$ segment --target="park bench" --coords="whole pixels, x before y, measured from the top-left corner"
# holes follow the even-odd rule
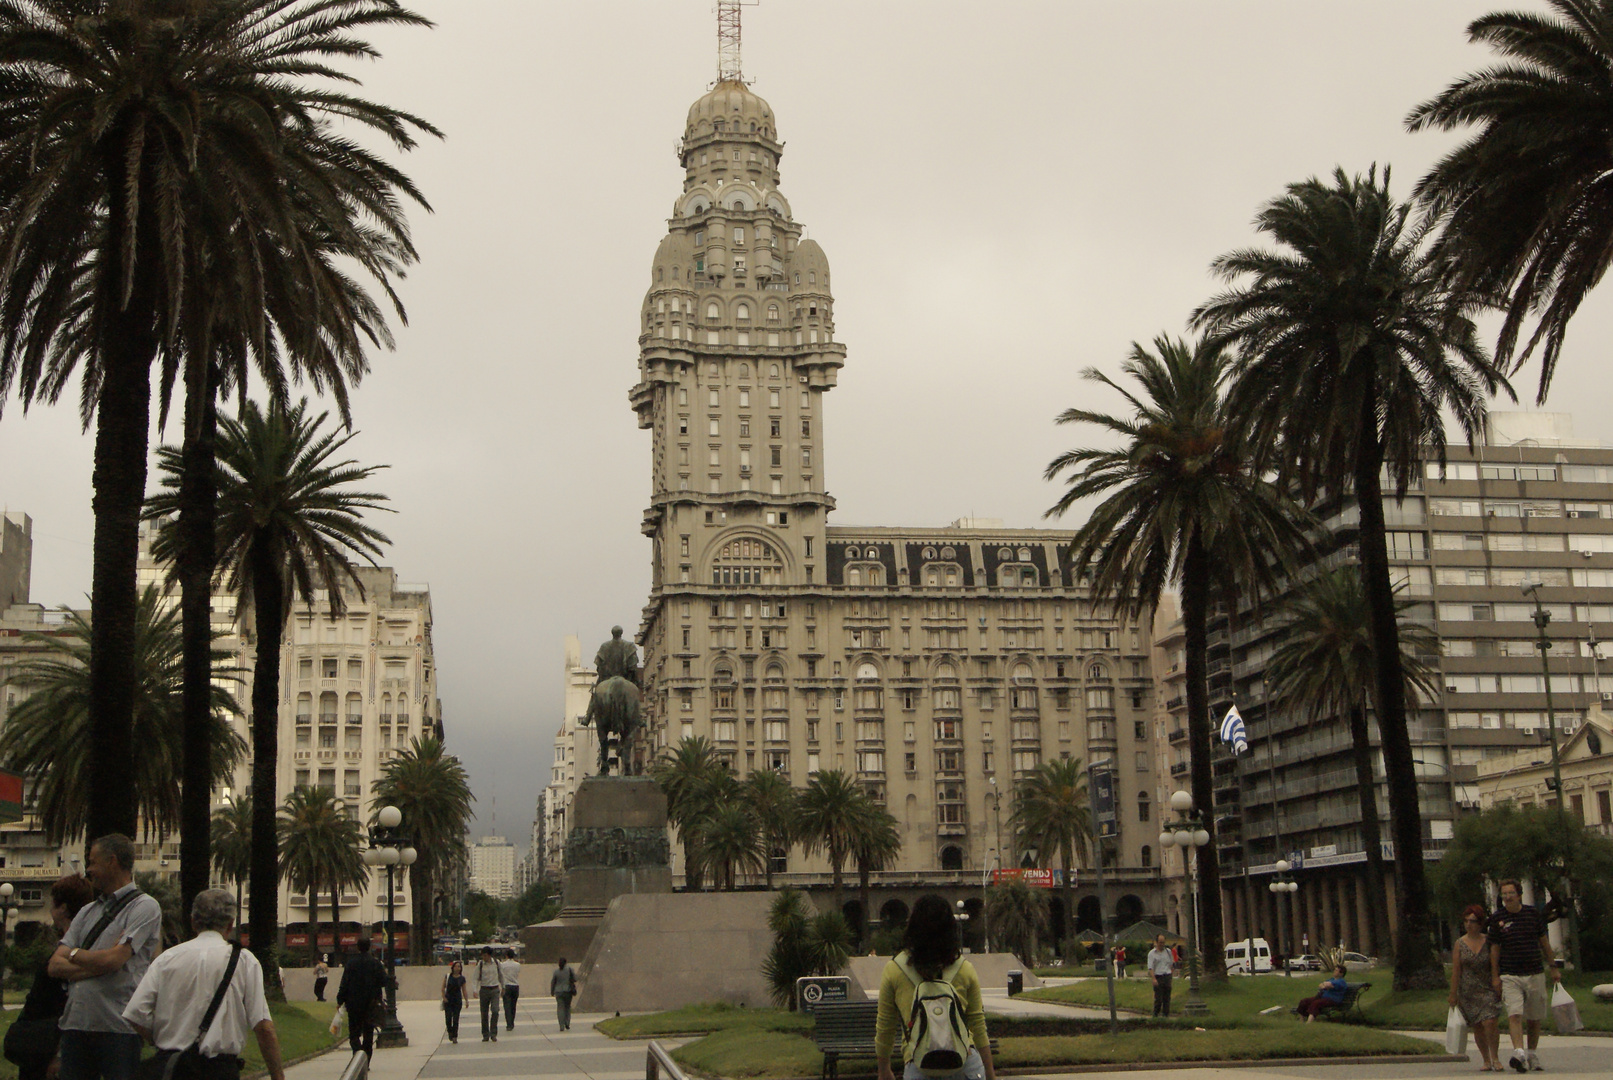
[[[824,1054],[820,1080],[838,1080],[838,1062],[840,1057],[873,1057],[875,1053],[875,1033],[878,1005],[876,1001],[819,1004],[813,1008],[814,1025],[813,1038],[817,1048]],[[989,1045],[994,1052],[998,1046],[994,1038]]]
[[[1369,982],[1347,983],[1345,997],[1341,1002],[1325,1004],[1317,1015],[1322,1018],[1347,1022],[1364,1022],[1364,1017],[1360,1005],[1360,1000],[1364,993],[1373,985]],[[1293,1011],[1298,1014],[1297,1006]]]

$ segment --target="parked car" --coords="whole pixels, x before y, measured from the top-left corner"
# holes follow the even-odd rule
[[[1361,971],[1378,966],[1380,960],[1375,957],[1369,957],[1361,953],[1347,951],[1340,954],[1340,962],[1344,964],[1347,971]]]
[[[1286,964],[1289,971],[1320,971],[1322,967],[1322,962],[1320,958],[1310,953],[1288,958]]]

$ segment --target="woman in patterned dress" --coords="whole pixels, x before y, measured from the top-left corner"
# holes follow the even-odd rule
[[[1462,914],[1464,935],[1457,940],[1452,952],[1452,980],[1449,1000],[1451,1005],[1459,1009],[1469,1027],[1483,1059],[1480,1071],[1504,1071],[1498,1057],[1500,998],[1493,988],[1491,950],[1494,946],[1485,934],[1486,912],[1480,905],[1469,905]]]

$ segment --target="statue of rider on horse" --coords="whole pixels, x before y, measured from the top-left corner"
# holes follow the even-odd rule
[[[621,775],[629,773],[628,744],[640,725],[640,705],[637,649],[631,641],[624,640],[622,626],[612,626],[612,638],[600,646],[595,658],[596,682],[583,723],[595,726],[599,744],[599,775],[608,775],[611,744],[617,747]]]

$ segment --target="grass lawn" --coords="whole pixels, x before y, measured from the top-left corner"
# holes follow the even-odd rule
[[[1264,1019],[1242,1022],[1235,1030],[1221,1027],[1198,1031],[1183,1023],[1169,1038],[1160,1038],[1158,1030],[1126,1032],[1113,1037],[1106,1034],[1002,1037],[995,1061],[999,1067],[1049,1067],[1058,1065],[1227,1060],[1391,1054],[1439,1054],[1444,1048],[1428,1040],[1353,1025],[1313,1025],[1303,1030],[1298,1024]],[[709,1076],[764,1079],[818,1076],[823,1060],[807,1035],[740,1024],[718,1031],[675,1050],[672,1055],[682,1065]],[[842,1074],[872,1074],[875,1070],[873,1059],[843,1059]]]
[[[774,1031],[790,1033],[810,1033],[814,1024],[809,1016],[778,1009],[751,1009],[720,1002],[693,1005],[658,1013],[610,1018],[596,1023],[596,1029],[611,1037],[621,1039],[642,1039],[702,1035],[737,1028],[753,1031]]]
[[[288,1061],[330,1048],[340,1040],[329,1035],[329,1023],[335,1009],[334,1003],[271,1004],[271,1011],[280,1041],[283,1060]],[[249,1074],[265,1069],[255,1038],[249,1035],[243,1056],[246,1062],[245,1072]],[[0,1080],[17,1080],[17,1066],[0,1058]],[[9,1009],[0,1014],[0,1040],[18,1014],[19,1010]],[[10,1000],[20,1001],[20,993]],[[146,1053],[152,1052],[148,1046]]]
[[[1392,971],[1386,968],[1350,973],[1350,981],[1374,983],[1361,1002],[1366,1022],[1375,1026],[1436,1030],[1444,1028],[1448,1009],[1447,990],[1395,992],[1391,989]],[[1289,1008],[1314,993],[1321,980],[1317,973],[1295,973],[1291,978],[1278,974],[1231,978],[1224,985],[1201,980],[1201,991],[1213,1014],[1233,1018],[1253,1017],[1274,1004]],[[1611,980],[1607,973],[1567,974],[1564,982],[1577,1001],[1582,1018],[1589,1030],[1613,1031],[1613,1004],[1600,1002],[1591,995],[1591,986]],[[1025,998],[1107,1008],[1106,981],[1094,979],[1085,982],[1025,992]],[[1119,1007],[1147,1013],[1152,1009],[1152,987],[1145,978],[1116,981],[1116,1002]],[[1186,996],[1186,977],[1174,980],[1172,1005],[1179,1009]]]

